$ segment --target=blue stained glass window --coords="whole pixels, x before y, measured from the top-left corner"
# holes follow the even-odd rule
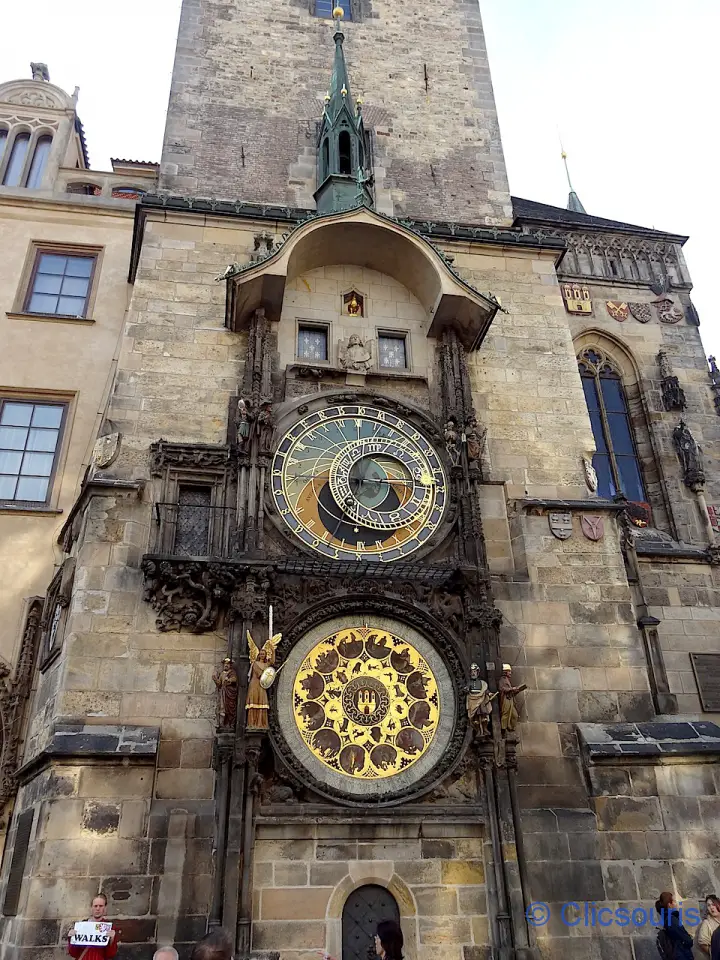
[[[352,20],[351,0],[315,0],[315,5],[314,12],[317,17],[332,19],[332,10],[338,5],[343,11],[345,20]]]
[[[580,372],[597,451],[593,458],[593,465],[598,475],[598,493],[601,497],[612,498],[621,493],[630,501],[646,502],[646,495],[641,470],[634,442],[625,393],[620,378],[606,358],[593,350],[587,350],[580,359]]]

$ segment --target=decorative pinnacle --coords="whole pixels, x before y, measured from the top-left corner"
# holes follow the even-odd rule
[[[341,6],[339,4],[332,10],[332,16],[334,20],[342,20],[344,17],[344,12]]]
[[[341,90],[341,93],[343,97],[346,97],[348,93],[348,91],[345,85],[344,84]]]

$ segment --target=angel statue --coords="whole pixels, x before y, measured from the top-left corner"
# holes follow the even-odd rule
[[[267,692],[274,682],[277,672],[274,667],[277,647],[282,637],[280,633],[274,635],[259,649],[255,643],[249,631],[247,631],[247,637],[249,653],[251,663],[248,678],[249,682],[245,708],[247,712],[247,729],[265,730],[269,727],[268,718],[269,703]]]

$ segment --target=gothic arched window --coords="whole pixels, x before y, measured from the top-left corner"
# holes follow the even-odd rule
[[[42,135],[36,142],[31,165],[27,180],[27,187],[33,189],[40,187],[45,168],[52,144],[52,136],[48,135]]]
[[[643,502],[647,500],[640,464],[631,427],[627,400],[620,373],[611,360],[600,349],[588,348],[579,355],[579,368],[597,451],[593,457],[593,465],[598,475],[598,494],[603,497],[612,498],[622,493],[630,501]]]
[[[352,172],[352,148],[350,135],[348,131],[344,130],[340,132],[338,140],[339,162],[339,173],[345,175],[350,175]]]
[[[14,187],[19,186],[24,166],[30,140],[30,134],[24,132],[18,134],[15,138],[12,147],[8,163],[3,180],[4,186]]]

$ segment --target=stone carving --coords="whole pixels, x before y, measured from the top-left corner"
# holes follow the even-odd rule
[[[50,80],[48,67],[45,63],[37,62],[32,62],[30,66],[32,74],[32,79],[36,81],[42,81],[49,82]]]
[[[641,529],[648,527],[651,519],[651,515],[648,503],[629,501],[625,504],[624,517],[634,526]]]
[[[555,537],[561,540],[569,539],[572,535],[572,515],[568,512],[550,512],[548,515],[549,526],[552,533]]]
[[[492,711],[492,701],[498,693],[490,694],[487,682],[480,678],[480,672],[478,664],[472,663],[470,667],[470,684],[467,689],[466,700],[466,707],[469,720],[476,733],[486,738],[489,734],[489,722]]]
[[[39,108],[61,109],[64,105],[58,101],[58,98],[47,92],[36,90],[27,90],[5,96],[6,102],[13,103],[22,106],[27,106]]]
[[[273,235],[266,231],[264,231],[259,234],[255,235],[253,239],[253,251],[250,256],[250,263],[256,263],[266,259],[272,255],[275,251],[275,241]]]
[[[156,626],[162,632],[185,629],[198,633],[215,629],[223,609],[227,606],[235,579],[235,571],[230,563],[213,562],[208,563],[177,561],[157,561],[145,558],[141,565],[145,578],[144,599],[149,602],[157,613]]]
[[[678,379],[674,374],[671,362],[665,350],[661,349],[657,356],[657,360],[662,378],[661,385],[663,404],[667,411],[676,410],[684,410],[686,406],[686,398]]]
[[[339,342],[338,355],[340,365],[348,372],[367,373],[373,363],[373,340],[364,340],[359,335],[353,334],[348,340]]]
[[[351,292],[343,296],[343,305],[346,314],[353,317],[362,317],[364,314],[364,299],[361,295],[354,291]]]
[[[449,777],[431,792],[427,797],[427,801],[433,803],[440,803],[450,801],[457,803],[466,803],[478,800],[478,789],[476,768],[470,753],[468,753]]]
[[[250,569],[242,582],[238,584],[231,597],[231,618],[241,618],[249,622],[264,614],[268,605],[267,597],[270,586],[270,579],[264,570],[255,571]]]
[[[683,310],[679,307],[677,307],[673,298],[665,296],[661,296],[655,302],[656,307],[660,321],[667,324],[674,324],[680,321],[684,316]]]
[[[40,627],[43,605],[43,600],[37,596],[29,601],[17,665],[12,679],[8,681],[10,671],[4,664],[0,664],[0,718],[2,722],[2,738],[0,758],[0,811],[14,795],[18,789],[17,771],[21,762],[20,752],[27,702],[30,696],[40,640]]]
[[[591,462],[588,458],[583,458],[582,461],[586,484],[589,490],[594,493],[598,488],[598,478],[597,473]]]
[[[230,452],[228,447],[213,447],[197,444],[176,444],[161,440],[152,444],[150,448],[151,456],[151,473],[155,476],[161,476],[166,466],[198,469],[224,467],[229,466]]]
[[[650,304],[641,302],[628,302],[628,308],[632,316],[640,323],[648,323],[652,318],[652,310]]]
[[[264,400],[261,404],[256,417],[255,426],[258,438],[258,448],[260,454],[269,455],[272,451],[272,440],[275,427],[275,422],[272,407],[272,403]]]
[[[629,315],[629,308],[627,303],[608,300],[606,304],[608,312],[612,318],[618,321],[623,322],[627,320]]]
[[[519,718],[518,710],[514,699],[528,687],[525,683],[515,687],[511,681],[512,667],[508,664],[503,664],[503,672],[498,683],[498,691],[500,695],[501,728],[503,735],[515,731]]]
[[[476,417],[473,417],[466,423],[464,432],[467,455],[471,467],[479,462],[481,458],[487,431],[479,428]]]
[[[598,516],[582,515],[580,521],[581,530],[586,538],[594,542],[600,541],[604,535],[604,521],[602,517]]]
[[[460,455],[459,438],[457,421],[453,418],[449,418],[446,422],[444,430],[445,445],[448,456],[453,466],[459,465]]]
[[[709,356],[708,359],[709,369],[708,374],[710,378],[712,386],[712,389],[715,395],[713,399],[715,409],[717,414],[720,415],[720,370],[717,365],[715,356]]]
[[[247,728],[253,730],[267,730],[269,725],[268,720],[269,703],[267,691],[272,685],[275,679],[276,673],[274,666],[276,659],[276,648],[282,637],[281,633],[274,635],[259,649],[255,643],[249,631],[247,631],[247,638],[250,661],[249,681],[245,707],[247,714]]]
[[[673,442],[683,470],[683,481],[691,490],[696,491],[702,488],[705,483],[705,477],[702,450],[692,435],[685,421],[681,419],[678,425],[673,432]]]
[[[94,446],[92,456],[92,464],[99,469],[104,469],[110,466],[117,458],[119,454],[122,436],[119,432],[114,432],[98,438]]]
[[[238,695],[238,675],[231,658],[225,658],[213,675],[213,680],[218,692],[218,727],[223,728],[234,729],[237,717]]]

